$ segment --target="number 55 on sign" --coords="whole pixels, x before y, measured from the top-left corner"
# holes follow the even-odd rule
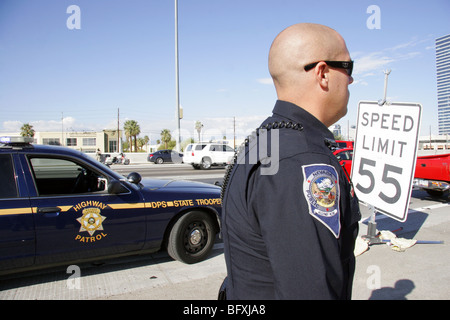
[[[351,178],[358,197],[360,201],[373,205],[377,211],[403,222],[407,217],[408,208],[415,168],[418,139],[421,117],[421,105],[409,103],[394,103],[387,105],[379,106],[377,102],[361,101],[358,108],[358,118]]]

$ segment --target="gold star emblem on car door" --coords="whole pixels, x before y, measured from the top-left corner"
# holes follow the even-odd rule
[[[102,224],[102,222],[107,218],[100,214],[101,210],[98,208],[94,208],[90,207],[92,208],[87,208],[83,209],[82,214],[83,214],[81,218],[76,219],[81,225],[79,232],[83,232],[84,231],[88,232],[91,236],[98,230],[104,230]]]

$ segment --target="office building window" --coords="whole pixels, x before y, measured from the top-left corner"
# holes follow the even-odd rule
[[[96,138],[83,138],[83,146],[95,146],[96,144]]]
[[[109,152],[118,152],[117,145],[117,141],[111,140],[109,142]]]
[[[45,145],[61,145],[60,143],[60,139],[58,138],[43,138],[42,143]]]
[[[67,138],[66,141],[66,146],[77,146],[77,139],[75,138]]]

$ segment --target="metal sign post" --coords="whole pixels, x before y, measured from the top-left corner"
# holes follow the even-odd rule
[[[377,224],[376,221],[376,211],[374,206],[370,204],[368,204],[368,208],[370,213],[370,219],[368,223],[368,230],[367,235],[363,236],[363,238],[367,240],[369,243],[369,245],[375,244],[382,243],[381,239],[377,236],[376,228]],[[382,106],[386,103],[387,99],[387,89],[388,77],[391,71],[390,69],[384,71],[385,76],[384,87],[384,92],[383,99],[378,102],[379,105]]]
[[[386,84],[384,99],[379,102],[361,101],[358,107],[358,118],[351,177],[355,190],[360,201],[368,204],[371,215],[368,225],[368,233],[366,237],[371,244],[380,242],[376,234],[376,213],[379,212],[399,221],[404,222],[407,216],[414,174],[421,115],[421,105],[416,103],[386,103]],[[385,85],[390,72],[385,72]]]
[[[371,212],[370,219],[368,223],[367,233],[368,234],[361,237],[367,241],[369,245],[382,243],[382,241],[377,235],[376,229],[377,225],[376,220],[376,211],[373,205],[368,204],[369,211]]]

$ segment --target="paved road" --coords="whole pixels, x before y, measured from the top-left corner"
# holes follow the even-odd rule
[[[164,252],[151,255],[134,256],[102,261],[96,264],[83,264],[72,268],[64,267],[37,272],[30,272],[0,280],[0,300],[11,299],[158,299],[216,300],[218,289],[226,272],[223,256],[223,244],[218,240],[210,258],[198,264],[188,265],[173,260]],[[403,224],[382,215],[377,215],[377,228],[383,230],[393,230],[403,227],[396,234],[400,237],[422,240],[445,240],[444,244],[417,244],[403,252],[396,252],[384,244],[371,246],[368,251],[357,257],[357,266],[352,297],[357,300],[378,299],[450,299],[450,292],[447,287],[450,282],[450,257],[449,253],[450,233],[450,202],[432,199],[423,191],[415,190],[412,195],[408,220]],[[125,166],[116,169],[124,173],[138,171],[145,177],[179,177],[207,181],[221,180],[225,169],[215,169],[208,171],[197,171],[185,165],[167,165],[159,167],[155,165]],[[360,223],[360,235],[367,234],[368,209],[362,207],[363,218]]]
[[[111,166],[111,169],[125,176],[134,171],[140,173],[143,178],[148,177],[160,179],[183,179],[192,180],[210,183],[214,183],[216,181],[222,182],[223,177],[225,173],[225,168],[222,166],[213,167],[208,170],[196,170],[191,165],[185,164],[166,164],[158,165],[147,163],[149,164],[127,165],[115,165]]]

